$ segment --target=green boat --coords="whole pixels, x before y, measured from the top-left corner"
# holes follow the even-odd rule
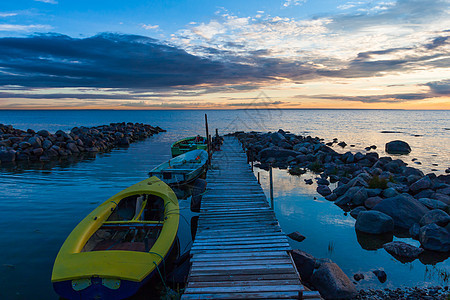
[[[188,137],[180,140],[176,142],[171,145],[171,149],[172,157],[175,157],[182,154],[196,149],[207,150],[207,139],[203,137],[199,136],[195,136],[197,137]]]

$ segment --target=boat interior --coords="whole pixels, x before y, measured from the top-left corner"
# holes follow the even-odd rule
[[[163,199],[157,196],[149,194],[142,194],[140,195],[132,195],[121,200],[112,212],[108,219],[102,225],[89,239],[83,248],[82,252],[96,251],[119,250],[147,252],[149,251],[158,238],[163,226],[165,208]]]

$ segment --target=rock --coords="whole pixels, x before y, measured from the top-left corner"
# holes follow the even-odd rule
[[[382,193],[383,197],[388,198],[394,197],[399,195],[400,193],[396,190],[393,188],[389,188],[385,189]]]
[[[305,183],[309,185],[313,184],[313,180],[311,179],[304,179]]]
[[[392,241],[394,242],[387,243],[383,245],[383,248],[389,253],[395,257],[396,256],[409,259],[414,259],[418,257],[424,250],[424,249],[419,248],[400,241]]]
[[[316,190],[317,190],[317,192],[321,195],[325,197],[326,196],[330,195],[332,193],[330,189],[327,185],[319,185]]]
[[[343,148],[345,148],[347,146],[347,142],[346,144],[344,141],[340,142],[337,144]]]
[[[353,278],[357,281],[359,281],[365,278],[364,276],[365,275],[361,273],[357,273],[353,275]]]
[[[431,179],[427,176],[425,176],[423,177],[412,184],[411,183],[410,189],[413,194],[416,194],[421,191],[424,190],[428,189],[432,187],[432,183]]]
[[[379,188],[375,188],[373,189],[366,189],[369,198],[371,197],[375,197],[380,195],[383,191],[383,189]]]
[[[4,163],[7,162],[14,162],[16,157],[16,151],[14,150],[0,150],[0,162]]]
[[[19,146],[21,149],[26,149],[31,147],[31,144],[27,142],[21,142],[20,141]]]
[[[315,264],[316,259],[311,255],[303,251],[299,250],[293,250],[291,254],[294,262],[296,266],[302,280],[303,281],[308,281],[314,272]]]
[[[301,242],[307,238],[301,234],[297,231],[296,231],[294,232],[293,232],[287,235],[290,238],[299,242]]]
[[[272,140],[274,143],[278,143],[287,139],[279,132],[274,132],[276,133],[272,133],[271,136]]]
[[[387,279],[387,273],[386,275],[385,271],[381,270],[376,270],[372,271],[376,276],[381,283],[384,283]]]
[[[262,159],[270,157],[282,158],[286,158],[290,156],[296,157],[302,153],[300,153],[292,150],[284,149],[277,147],[271,147],[261,150],[259,153],[260,158]]]
[[[355,224],[355,228],[359,231],[366,233],[375,234],[380,234],[390,232],[392,232],[394,228],[394,223],[393,219],[389,216],[381,212],[377,211],[363,211],[358,214],[357,220]]]
[[[31,144],[33,148],[38,148],[42,147],[42,143],[39,137],[34,136],[30,138],[29,137],[28,143],[30,143]]]
[[[50,149],[48,148],[52,147],[53,143],[50,140],[46,139],[42,142],[42,148],[45,150]]]
[[[434,223],[440,226],[445,227],[450,221],[450,216],[444,211],[440,209],[435,209],[428,212],[421,218],[420,223],[419,221],[420,226],[423,226]]]
[[[420,225],[418,223],[414,223],[416,224],[413,224],[413,226],[411,226],[409,230],[409,234],[410,234],[412,238],[418,240],[419,238]]]
[[[44,153],[44,149],[42,148],[36,148],[32,150],[33,155],[38,156],[42,155]]]
[[[419,240],[423,248],[427,250],[442,252],[446,252],[450,251],[450,233],[445,228],[441,227],[434,223],[421,227],[419,234]]]
[[[360,186],[355,186],[348,189],[345,194],[340,197],[336,200],[335,204],[340,206],[347,205],[349,204],[358,206],[363,204],[364,202],[368,197],[367,193],[365,188]]]
[[[323,178],[318,178],[317,180],[317,184],[320,185],[329,185],[330,183],[327,179]]]
[[[360,212],[365,211],[367,211],[365,207],[363,206],[359,206],[351,210],[350,215],[355,219],[357,219],[357,215],[358,216]]]
[[[66,148],[72,152],[73,153],[78,153],[80,152],[78,148],[74,142],[69,142],[71,143],[67,143]]]
[[[385,147],[385,151],[390,154],[409,154],[411,151],[411,149],[408,143],[405,142],[400,140],[396,140],[386,143]]]
[[[51,134],[46,130],[41,130],[37,132],[38,135],[43,137],[45,138],[49,136]]]
[[[337,199],[337,195],[334,193],[329,194],[331,195],[325,196],[326,201],[327,200],[330,201],[335,201]]]
[[[369,198],[365,200],[364,205],[369,209],[373,209],[376,205],[382,201],[384,199],[378,196],[377,196],[375,197],[369,197]]]
[[[440,201],[447,205],[450,205],[450,196],[438,193],[434,193],[436,194],[432,195],[432,198],[436,200]]]
[[[365,157],[364,154],[360,153],[362,152],[357,152],[354,156],[355,160],[359,161],[363,159]]]
[[[312,275],[311,280],[313,285],[320,293],[323,298],[328,299],[350,299],[354,297],[357,293],[356,289],[354,285],[337,264],[333,263],[323,263],[317,271]]]
[[[395,227],[403,228],[408,229],[415,223],[419,223],[420,219],[428,212],[427,208],[417,200],[409,195],[405,194],[402,194],[395,197],[385,199],[381,202],[376,205],[373,209],[374,210],[382,212],[389,216],[393,219]]]

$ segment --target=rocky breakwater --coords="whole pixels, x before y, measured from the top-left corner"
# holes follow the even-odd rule
[[[402,237],[411,237],[420,241],[422,249],[450,254],[450,175],[425,174],[416,168],[410,167],[400,159],[394,159],[387,156],[381,158],[377,152],[338,153],[329,146],[337,143],[337,139],[325,144],[319,137],[301,136],[279,130],[273,133],[239,132],[234,133],[247,150],[249,159],[258,162],[260,168],[268,168],[269,164],[274,167],[287,168],[291,174],[302,174],[309,170],[316,173],[317,191],[328,200],[332,201],[346,211],[351,211],[351,215],[357,219],[356,226],[357,231],[372,235],[385,234],[391,232],[402,232]],[[385,146],[389,151],[393,148],[398,153],[406,149],[405,154],[411,150],[402,142],[396,141]],[[390,251],[398,256],[404,251]],[[336,183],[334,189],[330,188],[330,183]],[[411,253],[407,253],[407,258],[411,260]],[[402,245],[391,245],[391,247],[402,247]],[[412,253],[421,254],[413,249]]]
[[[78,155],[82,153],[88,153],[93,154],[108,151],[115,147],[122,146],[127,146],[131,143],[164,131],[163,129],[149,125],[140,123],[124,123],[114,123],[93,127],[73,127],[69,133],[59,130],[56,133],[52,134],[46,130],[35,131],[31,129],[25,131],[13,128],[13,126],[0,124],[0,162],[3,164],[18,161],[46,161]]]

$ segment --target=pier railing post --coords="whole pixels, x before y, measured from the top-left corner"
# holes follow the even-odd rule
[[[270,163],[269,168],[269,174],[270,190],[270,195],[271,207],[273,211],[274,209],[274,204],[273,187],[273,175],[272,166]]]

